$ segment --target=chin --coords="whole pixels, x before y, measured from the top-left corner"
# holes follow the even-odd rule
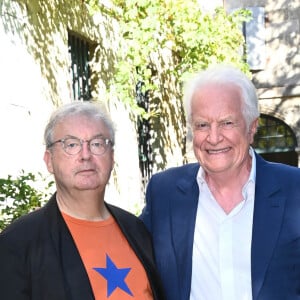
[[[228,165],[213,165],[215,166],[209,165],[207,165],[204,167],[207,172],[212,173],[220,173],[228,171],[230,169]]]
[[[83,183],[79,183],[75,185],[75,188],[78,190],[84,191],[85,190],[95,190],[99,188],[100,187],[99,183],[96,183],[87,182]]]

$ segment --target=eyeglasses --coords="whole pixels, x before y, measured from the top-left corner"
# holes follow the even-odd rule
[[[106,152],[109,147],[113,145],[113,143],[110,139],[99,137],[93,138],[90,140],[84,140],[74,137],[69,137],[67,138],[61,139],[54,142],[50,144],[47,148],[49,148],[53,146],[53,145],[57,143],[61,143],[65,152],[68,154],[73,155],[78,154],[82,149],[83,143],[87,143],[90,150],[92,154],[97,155],[102,155]]]

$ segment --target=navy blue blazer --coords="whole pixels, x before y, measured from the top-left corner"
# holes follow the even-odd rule
[[[254,300],[293,300],[300,299],[300,169],[282,164],[267,162],[256,154],[256,183],[251,252],[251,263],[252,291]],[[195,163],[169,169],[163,172],[153,175],[148,185],[146,195],[146,205],[142,213],[141,218],[152,235],[157,266],[160,273],[168,300],[189,300],[191,285],[192,255],[194,231],[199,191],[196,180],[199,164]]]
[[[54,195],[44,207],[15,221],[0,234],[0,299],[5,300],[93,300],[94,297],[87,273],[75,244],[59,210]],[[150,283],[155,300],[164,299],[161,283],[155,268],[153,251],[150,236],[142,222],[130,213],[107,203],[107,207],[115,219],[124,235],[144,267]]]

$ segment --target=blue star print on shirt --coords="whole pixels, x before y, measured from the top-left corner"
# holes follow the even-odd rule
[[[128,294],[132,296],[134,295],[132,293],[125,282],[125,279],[129,272],[130,272],[131,268],[124,268],[118,269],[111,259],[107,254],[106,257],[106,268],[92,268],[104,277],[107,281],[107,297],[109,297],[114,291],[118,287]]]

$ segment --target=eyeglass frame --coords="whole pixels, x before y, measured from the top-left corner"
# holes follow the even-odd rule
[[[111,139],[107,138],[105,138],[101,135],[98,135],[88,140],[81,139],[77,137],[73,136],[68,136],[64,138],[57,140],[47,145],[47,149],[51,148],[53,146],[58,143],[61,143],[64,151],[66,153],[69,155],[75,155],[81,152],[83,148],[83,143],[85,143],[86,142],[91,153],[94,155],[100,156],[106,153],[106,150],[107,152],[109,144],[112,148],[113,146],[113,142]],[[75,153],[71,153],[67,152],[67,148],[65,144],[65,141],[69,139],[73,139],[78,140],[80,145],[79,150],[79,151]],[[91,149],[91,142],[94,140],[103,140],[103,149],[104,149],[103,153],[98,154],[93,152]]]

